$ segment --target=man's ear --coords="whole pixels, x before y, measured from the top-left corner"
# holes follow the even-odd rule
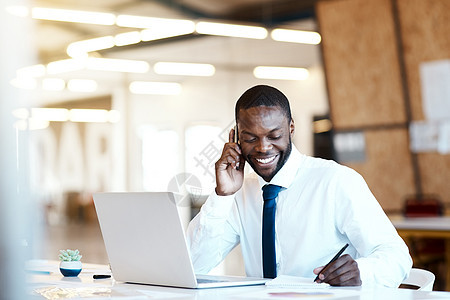
[[[295,120],[291,119],[290,124],[290,134],[292,138],[295,130],[295,126],[294,121]]]

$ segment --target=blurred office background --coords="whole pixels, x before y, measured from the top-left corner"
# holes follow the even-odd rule
[[[9,90],[1,102],[16,101],[2,109],[2,118],[10,119],[16,151],[8,153],[20,166],[18,180],[28,188],[27,200],[32,202],[31,220],[36,225],[24,239],[30,258],[57,259],[59,249],[75,248],[81,251],[85,262],[108,263],[92,200],[92,193],[102,191],[173,191],[180,194],[179,205],[185,226],[214,187],[214,164],[234,123],[234,103],[247,88],[257,84],[273,85],[283,91],[290,100],[296,127],[294,142],[302,153],[336,160],[355,169],[363,175],[380,203],[389,215],[402,215],[408,197],[421,203],[428,199],[437,200],[444,215],[450,200],[450,74],[450,3],[446,0],[335,0],[328,1],[260,0],[223,1],[217,0],[132,0],[72,1],[4,1],[2,15],[8,15],[7,21],[25,25],[17,33],[22,43],[2,42],[2,54],[16,63],[1,80]],[[215,269],[216,273],[243,274],[242,258],[237,248],[224,264]],[[12,173],[2,167],[2,180]],[[9,195],[2,200],[5,206],[13,196]],[[437,264],[445,267],[445,256]]]

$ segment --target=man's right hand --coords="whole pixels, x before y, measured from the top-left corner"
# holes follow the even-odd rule
[[[244,171],[245,159],[242,157],[242,153],[239,145],[234,142],[235,130],[231,129],[229,136],[229,142],[224,145],[223,151],[221,156],[215,165],[216,181],[216,194],[222,196],[231,195],[237,192],[242,187],[244,175]]]

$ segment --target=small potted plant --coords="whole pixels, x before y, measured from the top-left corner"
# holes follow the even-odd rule
[[[61,260],[60,265],[60,269],[61,273],[65,276],[72,277],[78,276],[82,269],[82,264],[80,260],[82,257],[82,255],[80,255],[79,250],[72,250],[69,249],[65,250],[60,250],[59,259]]]

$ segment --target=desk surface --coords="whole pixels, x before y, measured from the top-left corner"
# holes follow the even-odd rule
[[[129,284],[115,282],[112,278],[93,280],[93,274],[105,274],[109,272],[107,267],[103,265],[83,264],[83,272],[77,277],[63,277],[58,271],[58,262],[50,261],[41,261],[30,269],[36,271],[29,275],[27,288],[30,294],[46,299],[83,298],[93,298],[98,299],[105,298],[122,300],[135,299],[156,299],[160,298],[193,299],[199,300],[206,299],[284,299],[291,298],[314,299],[342,299],[346,300],[381,299],[409,300],[416,299],[450,299],[450,292],[431,292],[379,287],[348,287],[342,288],[336,287],[317,290],[309,290],[290,288],[271,288],[264,286],[259,286],[224,288],[196,290],[189,289],[160,287],[147,285]],[[50,270],[51,274],[42,274]]]
[[[450,219],[449,215],[444,217],[421,217],[413,218],[395,217],[391,218],[392,223],[396,229],[426,230],[445,231],[450,231]]]

